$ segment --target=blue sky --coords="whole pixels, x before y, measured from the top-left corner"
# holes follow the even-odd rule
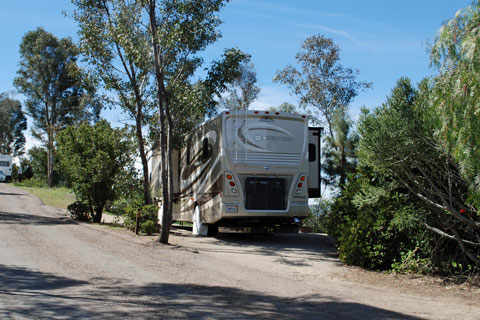
[[[278,0],[233,0],[225,6],[219,15],[224,22],[220,28],[223,35],[222,39],[207,49],[204,55],[206,61],[219,57],[225,48],[237,47],[251,55],[262,91],[259,98],[253,105],[252,109],[260,109],[278,105],[285,101],[297,105],[297,98],[290,95],[287,87],[271,82],[275,72],[294,62],[294,57],[304,39],[315,34],[322,34],[334,40],[341,47],[341,63],[346,67],[360,70],[359,80],[373,82],[373,88],[359,95],[351,105],[352,114],[357,114],[360,106],[373,107],[381,105],[399,77],[408,76],[415,82],[435,72],[429,66],[427,43],[432,41],[441,24],[454,16],[457,11],[469,5],[471,0],[405,0],[401,1],[375,0],[370,1]],[[0,13],[0,25],[2,44],[0,55],[0,92],[15,90],[12,84],[18,67],[19,55],[19,45],[24,34],[40,26],[59,37],[70,37],[76,40],[76,27],[74,22],[62,14],[62,10],[69,11],[74,10],[69,0],[19,0],[15,1],[2,1]],[[114,122],[120,120],[122,116],[109,112],[104,115]],[[22,100],[22,96],[16,95],[17,99]]]

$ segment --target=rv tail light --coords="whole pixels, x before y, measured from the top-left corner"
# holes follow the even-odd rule
[[[303,173],[298,176],[296,185],[295,190],[294,196],[297,197],[306,197],[307,195],[305,184],[306,178],[306,174],[303,174]]]
[[[225,172],[224,179],[224,196],[227,197],[234,197],[238,196],[239,192],[239,191],[236,186],[237,184],[233,175],[231,172]]]
[[[279,112],[275,112],[276,115],[279,115]]]
[[[302,118],[305,119],[307,117],[304,115],[302,115]]]
[[[231,113],[228,111],[225,112],[227,115]]]
[[[269,113],[269,111],[267,111],[264,113],[268,115]]]
[[[254,114],[258,114],[259,112],[258,111],[254,111]]]

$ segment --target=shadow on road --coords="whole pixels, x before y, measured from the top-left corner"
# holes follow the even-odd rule
[[[76,224],[73,220],[65,216],[59,216],[55,217],[43,216],[33,214],[4,212],[0,212],[0,224],[20,224],[43,225],[48,225],[71,224]]]
[[[204,245],[197,247],[193,246],[199,251],[256,255],[274,257],[278,263],[296,266],[310,266],[313,262],[328,261],[333,264],[342,265],[338,258],[338,252],[334,245],[334,240],[326,234],[272,234],[268,235],[248,234],[222,234],[216,239],[198,238],[197,242],[202,242]],[[176,237],[183,235],[175,233]],[[188,233],[183,236],[190,237]]]
[[[28,196],[28,194],[16,193],[0,192],[0,196],[4,195],[5,196]]]
[[[79,281],[72,279],[57,276],[39,272],[16,266],[7,266],[0,264],[0,290],[16,291],[31,290],[50,290],[59,289],[86,284],[86,282]]]
[[[342,301],[329,296],[315,295],[301,297],[292,299],[227,287],[183,284],[153,283],[140,286],[132,286],[128,281],[98,285],[16,267],[0,265],[0,318],[83,318],[108,319],[128,318],[143,319],[181,318],[196,319],[239,319],[261,318],[302,319],[418,319],[406,315],[361,304]]]

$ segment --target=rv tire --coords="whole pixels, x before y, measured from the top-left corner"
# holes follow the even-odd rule
[[[208,224],[207,236],[210,237],[216,237],[218,234],[218,225],[216,224],[210,224],[209,226]]]

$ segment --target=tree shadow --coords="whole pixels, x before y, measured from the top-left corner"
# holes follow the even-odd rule
[[[0,192],[0,197],[1,195],[10,196],[28,196],[28,194],[18,193],[12,193],[4,192]]]
[[[324,234],[315,234],[311,233],[305,234],[273,234],[269,235],[249,234],[221,234],[217,239],[197,240],[208,242],[208,245],[196,249],[200,251],[213,252],[217,252],[274,257],[278,263],[295,266],[311,266],[313,262],[320,262],[324,261],[341,266],[342,264],[338,257],[338,253],[332,238]]]
[[[8,266],[0,264],[0,278],[1,290],[11,290],[15,291],[30,290],[51,290],[64,288],[86,284],[86,282],[57,276],[45,273],[35,271],[19,266]]]
[[[20,213],[4,212],[0,212],[0,223],[5,224],[41,225],[48,225],[71,224],[76,224],[73,220],[65,216],[61,216],[53,217],[36,215],[28,213]]]
[[[293,298],[276,296],[229,287],[188,284],[160,283],[151,283],[139,286],[133,285],[126,280],[114,282],[103,281],[99,283],[85,282],[21,268],[0,265],[0,318],[80,318],[113,319],[124,318],[147,319],[177,318],[188,319],[249,319],[253,318],[310,319],[418,319],[410,316],[362,304],[339,300],[333,297],[318,294]]]

